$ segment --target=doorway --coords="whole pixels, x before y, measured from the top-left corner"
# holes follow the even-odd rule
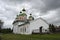
[[[39,30],[42,35],[42,30],[43,26],[42,25],[39,29]]]

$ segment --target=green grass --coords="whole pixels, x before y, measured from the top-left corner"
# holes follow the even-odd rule
[[[60,33],[56,33],[58,34],[42,34],[44,35],[38,34],[30,35],[26,35],[14,34],[2,34],[0,35],[2,39],[3,40],[60,40]]]

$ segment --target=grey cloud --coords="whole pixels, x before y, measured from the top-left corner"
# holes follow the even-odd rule
[[[60,8],[60,0],[43,0],[44,4],[46,5],[45,10],[43,9],[45,11],[52,10],[56,10],[54,9]]]
[[[60,8],[60,0],[37,0],[39,1],[36,0],[31,2],[33,4],[33,8],[34,8],[39,11],[44,12],[46,12],[50,10],[57,10],[55,9]]]
[[[32,14],[36,14],[38,13],[42,16],[47,15],[46,18],[43,18],[49,22],[49,23],[58,24],[56,25],[60,24],[60,20],[59,22],[60,18],[59,19],[60,16],[60,0],[0,0],[0,16],[1,14],[0,19],[1,17],[6,18],[5,21],[7,20],[7,21],[11,20],[10,21],[13,21],[18,13],[19,13],[20,10],[16,10],[17,8],[16,9],[17,5],[20,5],[19,7],[22,5],[20,4],[27,3],[25,4],[31,3],[27,6],[31,5],[31,8],[28,10],[32,11]],[[49,15],[49,13],[46,12],[50,11],[54,11],[52,10],[56,11],[56,15],[55,15],[52,13],[51,13],[53,16],[49,18],[48,15],[49,17],[48,13]],[[11,22],[7,22],[9,23]],[[7,24],[9,25],[11,24]],[[34,15],[34,16],[35,16],[36,15]],[[6,24],[6,26],[7,26],[7,25]]]

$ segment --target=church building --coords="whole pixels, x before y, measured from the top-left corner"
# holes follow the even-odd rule
[[[27,19],[27,16],[25,8],[23,8],[20,12],[19,16],[18,14],[17,16],[13,23],[13,33],[16,34],[26,34],[39,33],[44,33],[49,31],[49,25],[46,21],[41,18],[34,19],[34,18],[31,13],[30,15]]]

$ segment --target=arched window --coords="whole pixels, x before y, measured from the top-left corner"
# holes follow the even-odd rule
[[[20,28],[20,32],[22,32],[22,28]]]
[[[23,27],[23,33],[27,32],[26,31],[26,27]]]

